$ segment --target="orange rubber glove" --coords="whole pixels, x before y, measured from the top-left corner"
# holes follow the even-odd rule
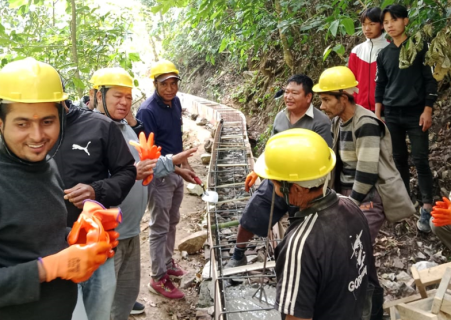
[[[161,147],[154,146],[154,133],[150,133],[148,138],[146,141],[145,133],[141,132],[139,135],[139,144],[131,140],[129,141],[130,145],[134,146],[138,152],[141,161],[149,159],[151,160],[158,159],[161,155]],[[143,180],[142,184],[145,186],[149,184],[153,180],[153,175],[149,175],[148,177]]]
[[[443,201],[437,201],[435,206],[434,206],[432,211],[431,214],[433,216],[433,220],[432,221],[435,226],[440,227],[447,225],[451,225],[451,202],[448,198],[444,197],[443,196]]]
[[[254,185],[256,180],[257,180],[258,176],[254,171],[251,171],[247,176],[245,182],[245,191],[248,192],[249,192],[250,188]]]
[[[74,245],[55,254],[42,258],[42,265],[46,273],[46,282],[49,282],[57,278],[71,280],[76,283],[86,281],[98,267],[104,263],[107,259],[108,252],[112,249],[109,243],[102,242],[86,245]]]
[[[68,241],[69,245],[80,244],[82,245],[100,242],[106,242],[110,244],[112,248],[116,247],[118,243],[117,239],[120,235],[112,229],[117,227],[122,221],[122,214],[119,208],[109,209],[105,209],[102,205],[95,201],[91,200],[85,200],[83,210],[76,222],[74,224],[71,231],[68,236]],[[111,258],[114,256],[114,252],[112,249],[107,256]]]

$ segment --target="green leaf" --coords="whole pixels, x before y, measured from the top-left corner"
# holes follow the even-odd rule
[[[229,43],[227,39],[225,38],[223,38],[218,52],[220,53],[224,51],[228,45]]]
[[[129,52],[128,57],[131,61],[141,61],[141,59],[139,53],[130,53]]]
[[[340,21],[338,20],[336,20],[332,22],[328,30],[329,30],[329,31],[332,35],[332,36],[336,37],[336,36],[338,29],[339,23]]]
[[[136,79],[134,79],[134,85],[135,87],[139,87],[139,81]]]
[[[324,62],[332,51],[331,45],[330,45],[324,50],[323,55],[323,60]]]
[[[75,85],[78,89],[84,89],[85,87],[84,83],[79,79],[74,77],[73,80],[73,81]]]
[[[381,9],[384,9],[386,6],[391,5],[396,1],[393,0],[384,0],[384,1],[381,6]]]
[[[341,44],[339,44],[335,46],[331,49],[335,52],[340,56],[342,57],[345,52],[345,47]]]
[[[17,8],[23,5],[25,5],[29,2],[26,0],[8,0],[9,4],[9,8]]]
[[[341,24],[343,25],[345,29],[347,34],[349,35],[353,35],[355,33],[354,20],[350,18],[345,18],[341,20]]]

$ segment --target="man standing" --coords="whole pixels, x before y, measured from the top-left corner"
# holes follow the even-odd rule
[[[312,104],[313,93],[312,90],[313,82],[309,77],[299,74],[291,77],[287,80],[284,92],[284,100],[286,108],[277,114],[273,126],[273,135],[286,130],[294,128],[302,128],[311,130],[321,135],[328,145],[332,147],[332,138],[330,130],[330,121],[323,113],[315,108]],[[273,183],[269,180],[264,180],[259,187],[253,194],[246,207],[241,218],[237,236],[237,241],[232,258],[228,262],[227,267],[235,267],[247,264],[247,259],[245,255],[246,243],[250,241],[255,234],[259,236],[267,236],[271,203],[271,197],[273,190]],[[290,208],[286,202],[281,198],[277,198],[274,209],[274,215],[272,221],[272,225],[276,224]],[[254,184],[257,177],[256,172],[251,172],[246,179],[245,189],[248,193],[250,187]]]
[[[267,142],[265,151],[256,162],[255,171],[259,176],[273,181],[276,195],[271,198],[289,199],[289,203],[300,209],[291,218],[291,223],[284,238],[275,249],[277,285],[275,308],[280,311],[284,319],[347,320],[361,320],[364,308],[371,293],[368,284],[377,284],[377,275],[375,270],[369,229],[362,212],[349,198],[341,196],[326,187],[329,176],[335,165],[335,156],[322,137],[312,131],[303,129],[291,129],[271,137]],[[370,319],[366,313],[362,319]],[[372,307],[366,306],[369,311]]]
[[[360,17],[360,21],[362,25],[362,30],[367,40],[353,48],[349,59],[348,66],[354,74],[356,79],[359,83],[358,87],[359,92],[354,93],[354,97],[357,104],[362,106],[368,110],[375,111],[375,81],[377,65],[376,61],[378,53],[389,44],[385,37],[381,17],[381,10],[377,7],[372,8],[368,8],[361,13]]]
[[[137,313],[138,309],[144,312],[144,306],[137,308],[138,302],[135,302],[139,293],[141,271],[140,266],[140,223],[145,211],[148,200],[148,189],[141,182],[151,174],[157,179],[166,176],[174,171],[174,166],[186,160],[197,149],[191,149],[173,156],[161,157],[157,160],[148,160],[140,161],[138,152],[133,146],[129,145],[129,149],[136,162],[137,172],[136,182],[127,196],[120,206],[123,213],[123,223],[116,229],[120,234],[117,250],[114,258],[117,282],[116,290],[111,311],[111,320],[120,320],[127,319],[132,309]],[[108,115],[116,124],[119,128],[125,141],[138,141],[138,136],[127,122],[122,120],[131,112],[133,79],[123,68],[108,68],[94,81],[98,90],[96,99],[100,113]]]
[[[368,222],[373,244],[386,216],[391,221],[398,221],[413,214],[414,209],[392,157],[392,150],[390,134],[386,126],[371,112],[356,104],[353,95],[356,90],[357,82],[352,72],[346,67],[340,66],[325,70],[321,75],[318,84],[313,87],[313,91],[319,93],[322,103],[320,108],[332,119],[333,147],[336,152],[340,165],[332,183],[336,191],[347,196],[361,208]],[[392,207],[397,204],[396,208]]]
[[[421,193],[423,206],[420,210],[420,218],[416,225],[420,231],[428,233],[431,231],[429,223],[433,199],[432,195],[433,181],[428,159],[429,149],[428,130],[432,123],[432,108],[437,98],[437,81],[433,78],[431,67],[424,65],[425,54],[428,48],[427,43],[417,44],[422,46],[422,50],[418,52],[413,62],[408,68],[400,69],[399,65],[401,49],[405,46],[409,39],[404,30],[409,22],[407,9],[399,4],[387,6],[382,13],[384,28],[394,41],[380,52],[377,58],[377,72],[375,97],[376,105],[376,116],[381,119],[381,110],[383,105],[386,124],[390,132],[393,146],[393,154],[396,165],[403,179],[406,189],[410,193],[409,177],[408,150],[406,142],[406,135],[408,135],[411,145],[412,159],[417,170],[419,187]]]
[[[66,106],[67,118],[64,140],[55,157],[56,162],[64,184],[65,202],[68,213],[67,226],[71,227],[81,213],[84,200],[89,199],[95,200],[103,204],[107,208],[120,205],[127,195],[134,184],[136,176],[136,170],[133,157],[119,130],[114,122],[98,113],[85,110],[72,105]],[[110,258],[107,262],[98,269],[89,280],[79,285],[80,295],[83,299],[83,303],[88,319],[93,320],[109,320],[116,286],[114,259]]]
[[[79,282],[89,277],[106,259],[111,246],[105,243],[100,243],[83,247],[78,245],[68,246],[66,240],[67,212],[64,202],[63,186],[55,162],[47,155],[56,143],[61,144],[64,122],[62,103],[67,97],[63,90],[59,75],[50,65],[28,58],[7,64],[0,72],[0,196],[0,316],[1,320],[24,319],[71,319],[77,299],[77,285],[73,282]]]
[[[171,299],[181,299],[185,295],[171,283],[170,277],[181,277],[184,273],[172,259],[175,243],[176,227],[180,219],[180,207],[183,197],[184,180],[195,184],[195,174],[188,162],[184,161],[180,167],[176,167],[174,172],[163,178],[156,178],[149,184],[149,210],[151,215],[150,224],[150,254],[152,266],[152,278],[148,286],[150,291],[164,296]],[[180,79],[179,72],[173,63],[165,60],[161,60],[152,67],[150,78],[154,80],[155,93],[142,104],[137,113],[137,117],[143,123],[146,136],[152,131],[155,135],[155,144],[162,147],[161,155],[177,154],[183,151],[182,130],[182,111],[180,99],[176,96]]]

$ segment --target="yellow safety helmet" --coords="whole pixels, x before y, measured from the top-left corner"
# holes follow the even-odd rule
[[[25,59],[12,62],[4,66],[0,71],[0,99],[15,102],[30,103],[53,102],[60,102],[68,99],[68,94],[64,93],[61,79],[58,73],[53,67],[48,64],[38,61],[30,57]]]
[[[180,79],[179,74],[179,72],[175,65],[171,62],[167,60],[160,60],[152,66],[151,71],[150,78],[155,80],[157,78],[163,74],[174,73],[178,76],[170,76],[175,78]],[[163,81],[167,79],[166,77]]]
[[[358,85],[358,80],[357,82],[354,73],[347,67],[343,66],[337,66],[325,70],[321,75],[318,83],[313,87],[313,91],[318,93],[325,92],[337,91],[354,88]]]
[[[264,178],[280,181],[294,182],[306,188],[312,188],[322,185],[334,167],[336,162],[336,158],[334,152],[328,146],[325,140],[319,134],[307,129],[291,129],[282,132],[271,137],[267,142],[264,153],[259,157],[254,168],[255,173]]]
[[[95,72],[91,78],[94,88],[97,89],[101,86],[108,86],[106,87],[115,86],[128,87],[133,88],[133,79],[127,71],[119,67],[113,68],[107,68],[101,69]]]

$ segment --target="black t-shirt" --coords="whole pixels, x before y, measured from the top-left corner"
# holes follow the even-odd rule
[[[276,249],[277,296],[275,306],[283,315],[291,315],[301,318],[312,318],[316,320],[361,320],[369,277],[377,277],[372,256],[372,247],[368,224],[362,212],[352,201],[345,197],[339,196],[333,191],[329,191],[328,195],[315,203],[313,207],[301,212],[305,219],[300,218],[293,221],[287,232],[286,236]]]

